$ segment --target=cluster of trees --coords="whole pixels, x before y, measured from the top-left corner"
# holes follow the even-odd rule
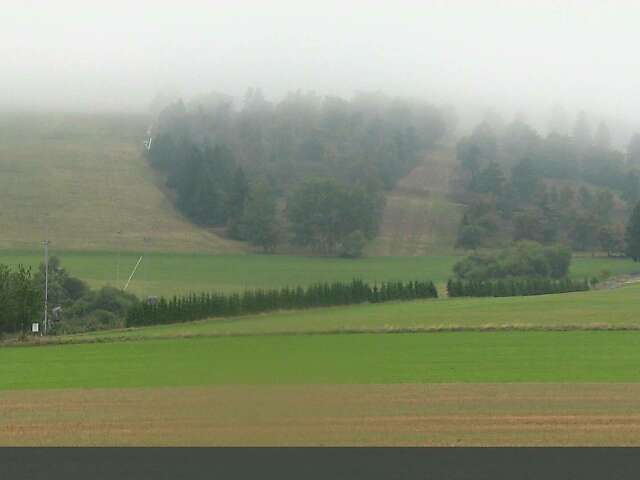
[[[470,206],[460,226],[457,242],[458,247],[471,249],[490,244],[509,231],[514,240],[527,239],[547,244],[560,242],[580,251],[601,249],[613,255],[624,252],[622,221],[613,214],[626,204],[633,205],[640,199],[640,137],[634,137],[626,155],[612,148],[607,126],[601,123],[595,135],[591,135],[585,115],[580,115],[571,135],[553,132],[544,138],[523,121],[516,121],[507,126],[488,122],[481,123],[471,135],[460,140],[457,146],[457,153],[464,175],[467,195],[464,201]]]
[[[49,261],[48,288],[48,314],[54,332],[73,332],[123,326],[125,313],[139,302],[135,296],[112,287],[104,287],[99,290],[91,290],[84,282],[68,273],[61,265],[58,257],[52,257]],[[35,273],[21,265],[14,269],[5,265],[0,265],[0,304],[3,310],[0,320],[0,333],[23,333],[31,332],[31,323],[43,321],[43,304],[45,284],[45,267],[42,263]]]
[[[2,305],[2,314],[0,318],[0,335],[4,333],[25,332],[30,330],[32,321],[40,313],[41,299],[41,292],[37,287],[30,269],[22,266],[15,268],[5,265],[0,265],[0,305]]]
[[[572,257],[571,249],[558,245],[550,246],[545,246],[529,241],[520,241],[511,246],[496,253],[478,254],[471,255],[456,263],[453,270],[458,280],[468,280],[473,281],[521,277],[561,279],[568,275]]]
[[[246,168],[251,177],[260,172],[273,178],[284,191],[306,178],[319,176],[346,179],[369,167],[376,171],[387,187],[391,186],[414,166],[423,151],[431,147],[446,134],[451,122],[442,111],[424,102],[389,97],[382,94],[359,94],[350,100],[334,97],[322,97],[312,93],[292,92],[276,103],[268,101],[259,89],[248,89],[242,105],[236,105],[231,97],[219,94],[198,98],[186,106],[181,100],[165,108],[158,116],[154,143],[164,136],[177,143],[187,138],[198,145],[223,145],[231,151],[240,165]]]
[[[552,131],[545,138],[523,120],[519,119],[506,126],[497,121],[485,121],[478,125],[470,136],[461,139],[457,146],[458,159],[470,175],[473,188],[481,190],[487,186],[481,172],[494,163],[508,170],[513,168],[524,159],[528,159],[535,167],[536,172],[543,177],[570,180],[581,179],[592,184],[612,189],[631,197],[632,202],[638,200],[638,171],[633,169],[640,166],[640,135],[633,136],[626,153],[612,148],[611,135],[606,124],[602,123],[598,126],[596,133],[592,135],[586,115],[582,113],[577,117],[572,133]],[[631,170],[635,175],[629,180],[628,174]],[[521,191],[516,193],[526,195],[527,191]]]
[[[640,261],[640,201],[634,208],[626,227],[625,236],[625,251],[626,255],[636,261]]]
[[[498,297],[538,295],[564,293],[589,290],[590,286],[588,280],[580,281],[575,281],[568,278],[559,279],[545,278],[513,278],[486,280],[449,280],[447,284],[448,297]]]
[[[140,303],[139,299],[134,295],[117,288],[108,285],[96,290],[89,289],[83,296],[78,299],[65,310],[63,310],[61,319],[55,325],[55,333],[74,333],[124,327],[126,314],[131,308]]]
[[[281,239],[281,230],[279,224],[277,193],[272,184],[266,177],[260,176],[250,181],[247,176],[243,167],[238,164],[232,151],[225,146],[198,145],[194,140],[187,136],[176,138],[176,132],[166,132],[158,135],[149,152],[150,164],[164,173],[167,179],[167,185],[175,195],[175,203],[179,210],[196,224],[213,227],[228,227],[229,236],[236,239],[246,240],[266,251],[272,251]]]
[[[211,317],[234,316],[279,310],[300,309],[370,302],[374,303],[387,301],[437,298],[438,294],[435,285],[430,281],[390,282],[371,285],[360,280],[354,280],[349,283],[340,282],[315,284],[307,287],[248,290],[242,293],[225,294],[221,293],[192,294],[180,297],[175,296],[168,300],[162,296],[157,302],[138,303],[129,309],[126,316],[126,326],[138,326],[192,321]]]
[[[50,312],[48,317],[54,320],[53,328],[56,333],[68,333],[122,327],[125,314],[128,309],[139,302],[136,296],[110,286],[106,286],[96,290],[91,289],[85,282],[73,276],[62,266],[59,258],[54,256],[49,259],[48,290],[48,303],[50,309],[61,307],[57,317]],[[41,263],[34,277],[34,281],[37,290],[42,296],[45,286],[45,265]]]
[[[249,90],[241,108],[236,108],[230,98],[222,95],[212,95],[187,105],[180,101],[167,107],[158,117],[155,136],[148,154],[151,165],[164,172],[178,208],[196,223],[209,226],[225,226],[232,237],[248,241],[270,252],[291,233],[293,242],[320,252],[350,256],[361,253],[359,245],[376,234],[384,203],[384,190],[390,188],[416,165],[425,151],[433,147],[447,133],[450,122],[445,114],[431,105],[378,95],[359,95],[350,101],[334,97],[319,97],[314,94],[291,93],[278,103],[268,102],[259,90]],[[285,221],[290,223],[291,229],[284,228]]]
[[[456,278],[448,280],[447,289],[449,297],[474,296],[478,297],[491,296],[495,297],[536,295],[589,290],[589,281],[575,281],[568,278],[572,255],[571,250],[566,247],[558,245],[546,246],[530,241],[518,241],[510,247],[493,253],[471,255],[456,263],[453,269]]]
[[[303,182],[292,194],[287,204],[287,217],[291,226],[293,244],[309,247],[315,252],[329,254],[337,254],[347,257],[359,257],[366,241],[374,238],[377,233],[384,203],[384,195],[376,185],[358,183],[350,189],[331,179],[312,179]]]

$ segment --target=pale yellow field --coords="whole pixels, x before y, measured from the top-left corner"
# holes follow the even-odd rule
[[[640,384],[455,384],[398,385],[233,386],[139,389],[17,391],[0,392],[0,445],[352,445],[503,446],[507,445],[580,446],[640,445]]]

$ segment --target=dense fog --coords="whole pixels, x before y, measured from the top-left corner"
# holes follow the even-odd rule
[[[412,96],[455,107],[461,120],[461,130],[473,126],[488,108],[500,113],[508,122],[516,115],[525,115],[532,124],[546,129],[553,105],[561,105],[572,118],[583,109],[596,121],[607,120],[619,142],[625,142],[630,132],[639,126],[635,116],[640,72],[632,52],[640,37],[637,26],[640,4],[626,1],[516,1],[479,0],[415,1],[225,1],[94,1],[60,0],[53,2],[6,0],[2,2],[2,27],[0,31],[1,85],[0,108],[16,110],[33,109],[131,111],[146,111],[157,94],[190,98],[213,90],[241,98],[248,87],[260,87],[269,98],[278,99],[291,90],[315,91],[319,94],[348,96],[361,91],[383,91],[391,95]]]

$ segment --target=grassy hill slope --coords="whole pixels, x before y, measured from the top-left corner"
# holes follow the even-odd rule
[[[222,253],[239,252],[244,247],[223,239],[211,232],[197,228],[181,217],[160,189],[154,173],[140,156],[147,121],[146,117],[129,115],[50,114],[2,114],[0,120],[0,222],[3,227],[0,237],[0,248],[34,248],[45,237],[47,229],[53,245],[59,249],[98,250],[190,250]]]
[[[411,173],[401,180],[393,191],[389,193],[379,235],[367,248],[368,255],[426,255],[452,252],[459,224],[462,217],[464,206],[451,200],[449,193],[449,189],[456,165],[455,152],[451,147],[445,146],[427,155],[423,163],[414,169]]]

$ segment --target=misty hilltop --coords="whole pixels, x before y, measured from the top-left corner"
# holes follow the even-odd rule
[[[172,92],[187,99],[214,89],[241,99],[248,85],[259,86],[277,99],[296,89],[346,97],[360,91],[384,91],[390,94],[425,98],[438,104],[453,104],[465,117],[492,107],[510,116],[524,110],[534,123],[558,102],[573,112],[582,109],[637,126],[635,92],[640,80],[640,70],[633,67],[627,49],[638,42],[637,22],[640,6],[631,2],[581,1],[484,1],[372,2],[363,0],[310,2],[241,0],[236,2],[209,2],[201,0],[178,2],[103,0],[88,3],[71,0],[56,1],[55,8],[45,8],[35,2],[3,1],[3,27],[0,36],[4,92],[0,108],[25,109],[144,111],[158,92]]]

